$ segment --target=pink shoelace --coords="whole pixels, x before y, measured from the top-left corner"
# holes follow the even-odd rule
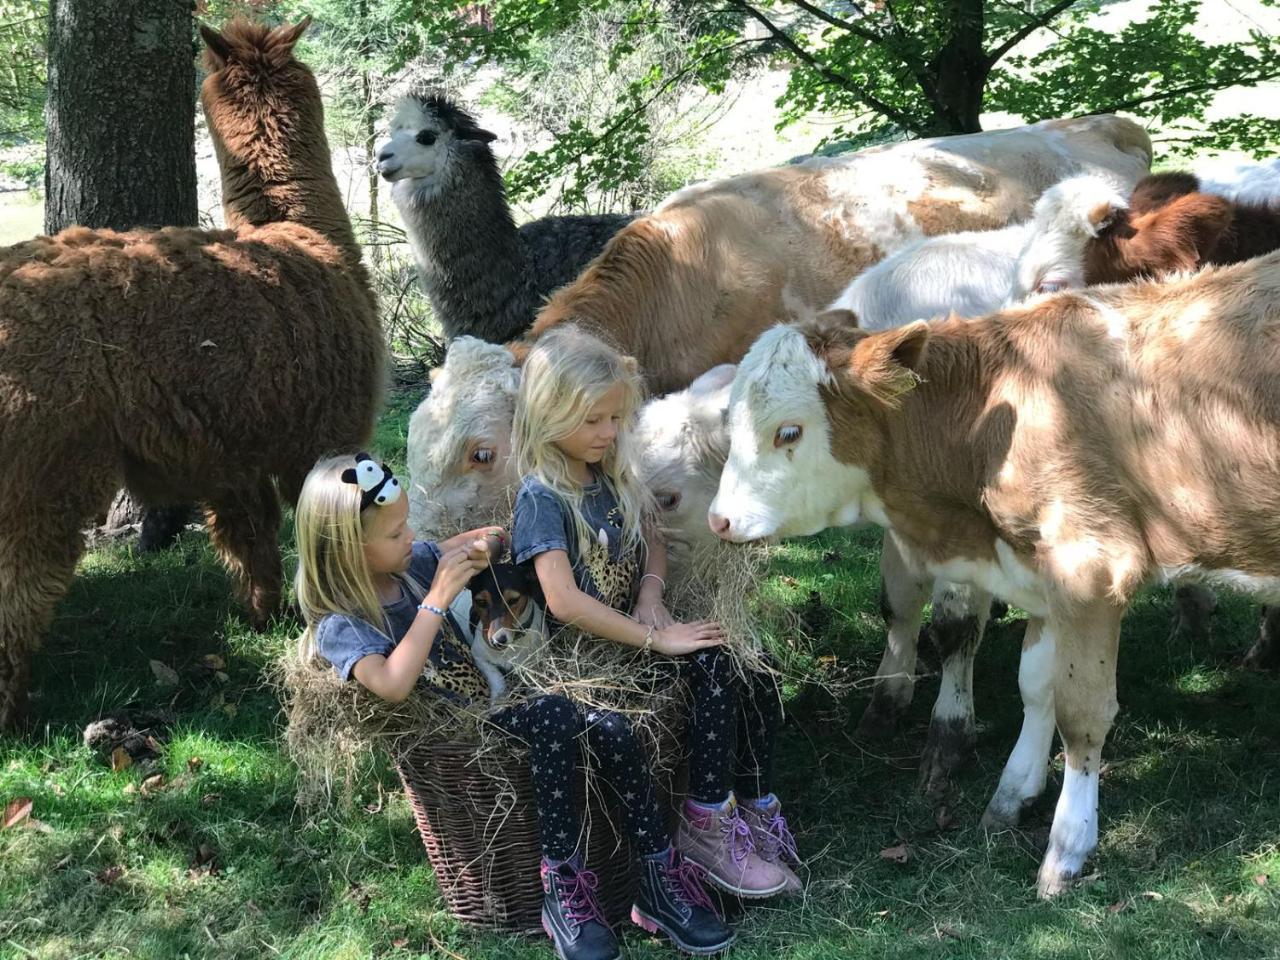
[[[715,908],[704,887],[702,880],[703,872],[700,867],[691,861],[677,855],[671,859],[679,861],[674,867],[669,864],[665,872],[668,878],[673,881],[673,893],[686,903],[716,913]]]
[[[736,864],[741,864],[754,849],[754,843],[750,827],[742,817],[738,809],[735,805],[728,815],[721,817],[720,831],[730,847],[732,858]]]
[[[605,923],[603,912],[596,899],[595,892],[598,886],[598,879],[594,872],[586,869],[574,869],[571,865],[569,874],[559,873],[563,883],[561,890],[562,901],[565,911],[565,918],[576,927],[586,922],[594,921]]]

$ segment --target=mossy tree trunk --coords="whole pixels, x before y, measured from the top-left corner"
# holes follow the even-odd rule
[[[198,224],[194,143],[195,74],[192,0],[51,0],[49,15],[46,120],[45,229],[50,235],[72,225],[115,229]],[[149,509],[143,519],[143,547],[160,546],[172,540],[192,508]],[[136,521],[137,505],[121,505],[118,499],[109,525]]]

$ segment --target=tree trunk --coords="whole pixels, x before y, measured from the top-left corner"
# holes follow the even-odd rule
[[[136,227],[197,225],[197,200],[194,149],[195,83],[192,0],[51,0],[49,19],[46,121],[45,231],[51,235],[73,224],[122,230]],[[150,543],[172,541],[190,507],[145,520]]]
[[[925,91],[934,107],[935,130],[929,132],[939,135],[981,132],[980,116],[989,68],[984,47],[984,0],[953,0],[947,6],[947,19],[951,32],[946,42],[930,62],[927,70],[933,89]]]

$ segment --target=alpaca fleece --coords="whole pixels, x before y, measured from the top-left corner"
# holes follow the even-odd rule
[[[281,513],[278,493],[294,502],[307,469],[325,452],[361,444],[370,436],[383,385],[384,350],[375,302],[329,163],[319,91],[309,70],[292,57],[292,47],[308,23],[275,29],[236,20],[221,33],[201,28],[210,49],[202,97],[220,160],[229,230],[166,229],[124,232],[76,228],[0,250],[0,546],[0,726],[12,726],[24,711],[29,659],[69,583],[83,546],[82,529],[107,507],[116,488],[125,484],[149,502],[200,502],[216,549],[232,573],[258,627],[278,608],[283,581],[277,536]]]

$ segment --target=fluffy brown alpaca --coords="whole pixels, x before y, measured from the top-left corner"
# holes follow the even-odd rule
[[[279,605],[283,579],[277,539],[281,496],[293,503],[307,469],[326,451],[360,444],[369,437],[382,394],[384,351],[375,302],[331,169],[320,95],[312,73],[291,54],[307,24],[269,28],[235,20],[220,33],[201,27],[208,49],[202,99],[221,165],[227,230],[166,229],[123,233],[76,228],[0,250],[0,557],[0,726],[13,726],[25,708],[29,658],[70,582],[83,545],[81,531],[125,484],[149,502],[197,501],[203,505],[213,542],[235,579],[255,625],[262,625]]]

